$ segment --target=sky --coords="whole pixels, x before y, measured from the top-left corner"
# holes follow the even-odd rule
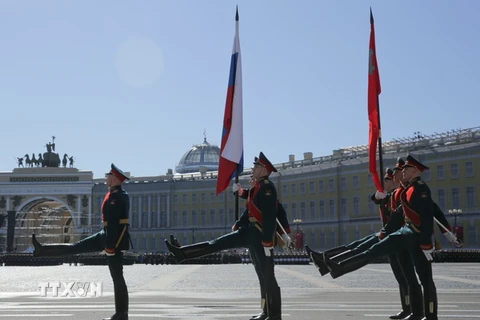
[[[246,167],[261,150],[274,163],[286,162],[290,154],[301,160],[304,152],[312,152],[314,157],[330,155],[334,149],[368,144],[367,98],[368,44],[370,29],[369,10],[372,6],[375,21],[376,45],[382,92],[379,98],[383,141],[413,136],[415,131],[425,135],[457,129],[478,127],[480,116],[480,44],[478,40],[480,3],[474,0],[452,1],[445,0],[405,1],[360,0],[244,1],[217,0],[71,1],[52,0],[36,1],[0,0],[0,78],[1,136],[0,171],[9,171],[17,166],[16,157],[46,152],[46,145],[55,136],[56,152],[74,157],[76,169],[93,171],[95,177],[102,177],[110,168],[111,161],[134,176],[152,176],[165,174],[169,168],[174,169],[184,153],[204,139],[204,132],[209,143],[220,145],[224,109],[235,26],[235,5],[239,6],[243,85],[244,156]]]

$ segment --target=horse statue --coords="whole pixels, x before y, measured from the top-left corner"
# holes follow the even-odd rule
[[[74,160],[73,156],[72,156],[68,158],[69,160],[69,167],[72,168],[73,166]]]
[[[32,163],[31,159],[30,159],[28,154],[27,154],[23,157],[25,158],[25,162],[28,168],[29,166],[30,168],[33,167],[33,163]]]
[[[38,160],[36,158],[34,153],[32,153],[31,164],[32,162],[32,168],[34,164],[37,168],[39,165]]]
[[[63,167],[66,168],[66,167],[68,160],[68,155],[66,154],[64,154],[62,162]]]

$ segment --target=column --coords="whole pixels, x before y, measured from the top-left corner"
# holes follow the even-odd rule
[[[151,222],[151,195],[148,195],[148,204],[147,208],[148,222],[148,228],[150,229],[152,227]]]
[[[138,197],[138,209],[137,213],[138,217],[138,228],[141,228],[142,226],[142,197],[140,194]]]
[[[75,227],[80,227],[81,223],[81,218],[82,214],[81,209],[81,195],[77,195],[77,206],[76,210],[77,212],[73,214],[74,219],[75,223]]]
[[[161,206],[160,208],[161,200],[161,195],[159,192],[157,195],[157,226],[155,227],[160,227],[161,225],[160,219],[161,217],[160,218]]]
[[[166,194],[165,199],[166,197],[166,208],[165,212],[166,216],[166,227],[170,227],[170,194]]]
[[[92,197],[91,193],[88,197],[88,226],[89,228],[93,228],[92,223],[92,214],[93,216],[92,207]]]

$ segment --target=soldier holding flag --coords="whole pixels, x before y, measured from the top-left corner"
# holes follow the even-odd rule
[[[213,240],[180,247],[176,247],[165,240],[168,249],[174,256],[177,262],[195,258],[232,248],[248,248],[250,252],[256,256],[258,272],[262,275],[261,279],[265,289],[265,300],[262,305],[263,313],[251,319],[272,320],[281,320],[281,293],[274,272],[274,264],[273,249],[276,243],[277,215],[277,205],[278,201],[276,189],[273,183],[269,178],[271,172],[278,172],[275,168],[261,151],[259,157],[255,157],[252,173],[255,185],[249,190],[246,213],[234,224],[232,232]]]

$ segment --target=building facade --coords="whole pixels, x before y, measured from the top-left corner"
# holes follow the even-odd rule
[[[304,159],[296,161],[291,155],[289,161],[275,165],[279,172],[270,176],[276,185],[279,197],[287,211],[292,227],[292,233],[303,232],[304,242],[317,249],[324,249],[347,243],[379,230],[381,225],[377,208],[370,199],[375,190],[368,169],[367,145],[336,150],[331,155],[314,158],[310,152],[304,153]],[[209,240],[231,231],[235,215],[234,198],[230,188],[217,197],[215,193],[216,181],[216,172],[203,169],[200,161],[192,172],[153,177],[134,177],[124,186],[131,198],[130,220],[132,240],[136,251],[166,251],[164,240],[172,233],[184,244]],[[480,170],[480,127],[426,136],[391,141],[383,144],[383,159],[385,167],[394,167],[397,157],[405,157],[409,152],[431,168],[422,175],[432,191],[433,197],[445,214],[452,227],[463,227],[463,236],[465,247],[480,247],[479,233],[480,229],[480,174],[475,170]],[[92,221],[100,228],[100,207],[106,188],[102,180],[95,181],[92,194],[93,200]],[[248,186],[249,172],[248,168],[240,179],[241,185]],[[444,247],[450,247],[437,228],[436,237]],[[240,200],[240,215],[244,207],[244,200]],[[203,152],[209,152],[208,148],[202,148]]]

